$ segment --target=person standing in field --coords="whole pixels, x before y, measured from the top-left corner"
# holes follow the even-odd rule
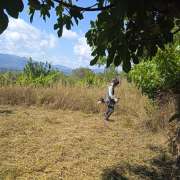
[[[101,98],[98,102],[99,103],[105,103],[107,107],[106,112],[104,114],[104,120],[107,121],[108,121],[110,116],[111,116],[114,111],[114,107],[117,102],[118,102],[118,98],[116,98],[114,94],[115,94],[115,88],[120,84],[120,80],[116,78],[114,79],[113,79],[108,87],[106,96],[105,98]]]
[[[109,119],[109,118],[114,111],[114,107],[117,102],[118,102],[118,98],[116,98],[114,94],[115,94],[115,89],[119,84],[120,83],[119,79],[115,78],[116,79],[113,79],[108,87],[108,89],[106,97],[105,102],[107,106],[107,109],[105,113],[104,112],[104,117],[107,122]]]

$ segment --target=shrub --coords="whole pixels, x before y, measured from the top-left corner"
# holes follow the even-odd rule
[[[60,77],[64,78],[64,77],[63,73],[61,73],[53,69],[52,69],[51,65],[46,62],[47,63],[37,62],[33,62],[31,58],[30,59],[26,65],[22,73],[20,74],[16,83],[22,85],[29,85],[40,86],[38,85],[45,86],[49,86],[56,82],[60,79]]]
[[[163,51],[159,49],[155,57],[150,60],[146,61],[148,60],[143,59],[141,63],[137,65],[135,65],[128,75],[128,78],[135,83],[138,87],[142,89],[142,93],[143,92],[147,94],[151,97],[153,97],[157,91],[158,90],[162,90],[169,89],[178,88],[177,85],[180,84],[180,50],[174,45],[169,45]]]

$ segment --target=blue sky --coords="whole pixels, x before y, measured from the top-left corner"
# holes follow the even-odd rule
[[[16,20],[17,19],[10,18],[8,29],[0,36],[0,53],[16,54],[20,56],[31,57],[36,60],[41,61],[48,61],[53,64],[57,64],[67,66],[72,68],[83,67],[88,67],[91,56],[90,57],[91,49],[87,44],[84,35],[87,31],[90,26],[90,20],[94,20],[96,17],[96,13],[92,12],[86,13],[84,15],[85,18],[81,21],[80,21],[78,26],[74,25],[74,26],[69,32],[64,28],[63,36],[59,39],[53,28],[53,26],[56,21],[56,17],[55,12],[51,11],[51,18],[44,22],[42,18],[40,18],[38,12],[34,17],[32,25],[29,21],[27,2],[28,1],[24,1],[25,5],[24,11],[20,14],[20,18]],[[88,6],[94,4],[93,0],[79,0],[78,5]]]

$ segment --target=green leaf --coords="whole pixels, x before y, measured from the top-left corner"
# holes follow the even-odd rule
[[[119,66],[121,63],[121,59],[119,55],[116,55],[114,58],[114,64],[115,66]]]
[[[29,0],[29,3],[27,4],[29,4],[31,8],[33,8],[37,10],[40,10],[41,9],[41,5],[39,1],[40,0]]]
[[[61,4],[55,8],[56,12],[56,15],[60,17],[62,17],[62,13],[64,9],[62,5]]]
[[[66,25],[66,29],[70,30],[71,29],[71,25],[73,25],[72,20],[71,22],[71,17],[66,15],[64,15],[63,20],[64,24]]]
[[[152,45],[149,50],[149,54],[150,56],[154,56],[156,54],[157,50],[157,46],[156,45]]]
[[[111,64],[113,61],[116,51],[117,50],[113,47],[112,49],[112,47],[108,49],[108,55],[106,67],[108,68]]]
[[[49,7],[53,7],[54,9],[54,2],[52,0],[48,0],[47,3]]]
[[[138,64],[139,62],[139,61],[138,57],[134,55],[132,58],[134,64]]]
[[[32,24],[33,21],[34,13],[30,15],[30,21]]]
[[[90,65],[92,66],[96,64],[98,60],[98,59],[97,55],[93,60],[90,61]]]
[[[0,21],[0,34],[4,32],[3,31],[7,28],[9,20],[8,21],[8,17],[1,9],[0,14],[0,18],[1,16]]]
[[[60,27],[59,26],[56,22],[56,24],[54,24],[54,30],[56,30]]]
[[[125,72],[129,72],[131,68],[131,63],[130,59],[131,59],[130,55],[128,51],[125,52],[127,53],[123,55],[125,55],[123,61],[123,69]]]
[[[140,57],[141,56],[143,55],[143,47],[141,46],[139,47],[138,48],[136,55]]]
[[[169,34],[168,32],[166,36],[167,42],[173,42],[173,33],[169,32]]]
[[[113,58],[108,57],[107,59],[106,68],[108,68],[111,64],[113,62]]]
[[[23,10],[24,6],[22,0],[12,0],[14,1],[10,0],[7,0],[6,3],[6,7],[5,8],[8,14],[13,17],[16,18],[18,18],[19,12],[21,12]]]
[[[60,26],[58,31],[57,34],[58,32],[58,37],[61,37],[63,32],[63,26]]]
[[[76,25],[78,25],[78,21],[77,17],[74,17],[74,19],[76,23]]]
[[[82,13],[79,8],[78,8],[74,6],[70,8],[70,12],[69,10],[71,16],[75,18],[74,19],[77,25],[78,25],[78,19],[80,19],[80,20],[84,18]]]
[[[48,5],[44,4],[43,6],[42,4],[40,11],[40,15],[44,18],[42,19],[46,21],[46,17],[50,17],[50,15],[49,10],[50,10]]]
[[[30,22],[32,23],[33,22],[33,18],[35,13],[35,10],[31,8],[30,9],[30,13],[29,11],[30,17]]]
[[[79,13],[78,18],[81,20],[84,18],[82,13]]]
[[[128,72],[131,70],[131,65],[130,61],[126,61],[128,62],[123,62],[123,66],[121,67],[123,67],[123,71]]]

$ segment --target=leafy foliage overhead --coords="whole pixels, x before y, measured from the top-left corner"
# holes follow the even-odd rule
[[[0,3],[0,34],[7,28],[9,20],[8,17],[9,14],[11,17],[18,18],[19,13],[23,10],[24,6],[22,0],[1,0]]]
[[[94,57],[90,64],[93,65],[98,63],[99,59],[106,58],[106,62],[107,68],[112,63],[116,66],[122,64],[125,71],[129,71],[132,63],[136,64],[139,63],[139,57],[144,55],[151,56],[155,55],[157,51],[157,47],[163,49],[165,44],[173,41],[174,34],[180,30],[180,0],[133,0],[135,1],[127,0],[96,0],[96,3],[91,5],[90,7],[82,7],[78,6],[78,0],[75,1],[71,0],[28,0],[30,20],[32,23],[33,19],[34,13],[38,11],[44,20],[52,14],[51,8],[55,10],[57,16],[57,20],[54,25],[54,29],[57,30],[58,37],[62,36],[63,28],[64,26],[70,30],[74,23],[78,25],[79,21],[84,18],[83,13],[89,11],[98,11],[97,19],[91,22],[91,28],[86,34],[86,36],[88,43],[93,49],[92,56]],[[0,34],[8,27],[8,18],[7,14],[17,19],[19,14],[23,9],[23,0],[0,0]]]

